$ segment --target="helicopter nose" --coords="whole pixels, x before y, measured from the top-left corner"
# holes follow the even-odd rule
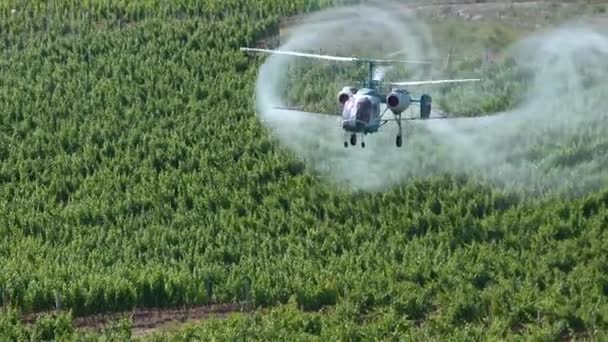
[[[351,98],[345,102],[342,112],[342,119],[343,127],[346,128],[355,124],[356,118],[357,107],[356,104],[356,100],[355,98]]]

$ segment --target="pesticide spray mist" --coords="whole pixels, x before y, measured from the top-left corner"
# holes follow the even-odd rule
[[[296,56],[270,56],[260,69],[256,91],[257,110],[261,119],[282,142],[328,180],[359,190],[378,191],[399,183],[441,174],[465,175],[507,188],[515,187],[536,192],[560,191],[572,194],[593,190],[606,183],[608,172],[608,131],[605,127],[608,117],[604,104],[608,98],[608,37],[590,27],[567,25],[525,38],[507,51],[521,67],[531,71],[532,76],[526,87],[525,100],[517,108],[482,118],[418,121],[405,124],[404,147],[395,147],[396,125],[389,122],[380,133],[366,136],[367,148],[343,147],[344,136],[338,124],[338,118],[275,109],[274,107],[287,105],[281,91],[285,88],[287,69],[298,60]],[[362,47],[370,46],[364,57],[385,57],[372,47],[374,42],[382,42],[394,51],[405,50],[407,59],[436,59],[437,55],[429,29],[402,6],[373,4],[329,9],[311,16],[305,23],[290,29],[290,38],[279,49],[305,51],[322,49],[326,53],[334,53],[338,45],[341,56],[351,51],[360,53]],[[423,68],[410,67],[410,80],[426,79]],[[339,89],[325,96],[335,97]],[[432,92],[436,107],[438,95]]]

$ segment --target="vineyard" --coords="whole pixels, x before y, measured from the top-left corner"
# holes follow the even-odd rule
[[[0,5],[0,340],[122,340],[134,337],[131,322],[123,319],[94,332],[77,329],[72,322],[79,317],[149,308],[157,310],[215,304],[237,304],[244,312],[188,324],[167,335],[146,336],[151,340],[232,339],[318,339],[357,340],[405,338],[418,339],[516,339],[607,338],[608,324],[608,190],[606,183],[608,132],[605,112],[573,125],[523,126],[506,159],[539,162],[544,173],[537,179],[519,178],[496,187],[494,172],[485,181],[466,173],[437,172],[375,192],[354,191],[328,181],[302,157],[280,143],[256,116],[254,96],[258,71],[265,59],[246,55],[238,49],[277,34],[283,18],[353,1],[308,0],[110,1],[12,1]],[[508,44],[524,32],[499,30],[492,21],[465,24],[431,19],[438,44],[461,58],[444,70],[449,76],[467,70],[489,78],[476,89],[440,88],[436,103],[446,112],[470,116],[508,110],[527,101],[526,89],[532,83],[529,67],[516,67],[508,57],[486,66],[481,49]],[[305,65],[289,75],[309,82],[286,89],[285,98],[314,110],[329,110],[334,104],[337,81],[326,79],[329,67]],[[602,112],[606,88],[588,62],[581,72],[586,78],[586,99],[574,96],[567,106],[548,105],[554,116],[591,107]],[[442,43],[452,41],[477,41],[483,35],[484,43],[469,49]],[[580,12],[604,14],[605,5],[588,5]],[[426,165],[406,168],[435,167],[443,155],[438,152]],[[362,70],[338,70],[341,76],[358,78]],[[23,317],[47,312],[31,323]],[[539,128],[543,135],[526,137]],[[462,24],[461,37],[453,34]]]

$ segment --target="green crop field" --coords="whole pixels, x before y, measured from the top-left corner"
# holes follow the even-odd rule
[[[540,137],[524,137],[534,126],[518,132],[529,147],[514,146],[509,158],[541,159],[548,175],[538,180],[499,186],[467,174],[433,173],[374,192],[354,191],[326,180],[324,175],[276,139],[255,113],[256,76],[265,59],[244,54],[239,48],[276,34],[283,19],[341,2],[324,0],[35,1],[10,0],[0,3],[0,340],[126,340],[137,337],[128,318],[92,331],[78,328],[74,321],[81,317],[150,308],[157,310],[213,304],[239,304],[244,310],[223,317],[206,319],[140,337],[153,340],[268,339],[290,340],[461,339],[595,339],[608,337],[608,188],[606,184],[608,133],[603,115],[582,131],[555,125]],[[452,52],[455,62],[444,70],[450,77],[466,70],[488,78],[477,88],[440,87],[435,105],[450,113],[470,116],[508,110],[524,101],[530,70],[516,67],[508,57],[486,66],[483,49],[498,50],[529,30],[512,22],[446,20],[430,17],[440,54]],[[315,110],[331,110],[339,82],[325,79],[328,68],[319,66],[293,70],[294,87],[286,93],[288,100]],[[570,111],[597,103],[605,113],[605,89],[594,80],[599,74],[583,68],[590,81],[587,99],[572,95]],[[605,4],[539,15],[544,25],[573,15],[606,13]],[[541,192],[546,177],[563,187]],[[455,41],[474,41],[470,48],[448,44]],[[594,160],[574,173],[569,167]],[[33,323],[24,318],[43,313]],[[395,149],[393,142],[380,148]]]

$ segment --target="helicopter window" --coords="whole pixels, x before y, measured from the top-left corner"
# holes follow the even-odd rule
[[[369,111],[371,108],[371,103],[368,99],[364,99],[366,100],[360,101],[357,104],[357,108],[360,110],[365,111]]]
[[[358,120],[361,120],[365,122],[368,122],[371,116],[372,104],[370,100],[366,98],[363,99],[357,103],[357,113],[356,115]]]

